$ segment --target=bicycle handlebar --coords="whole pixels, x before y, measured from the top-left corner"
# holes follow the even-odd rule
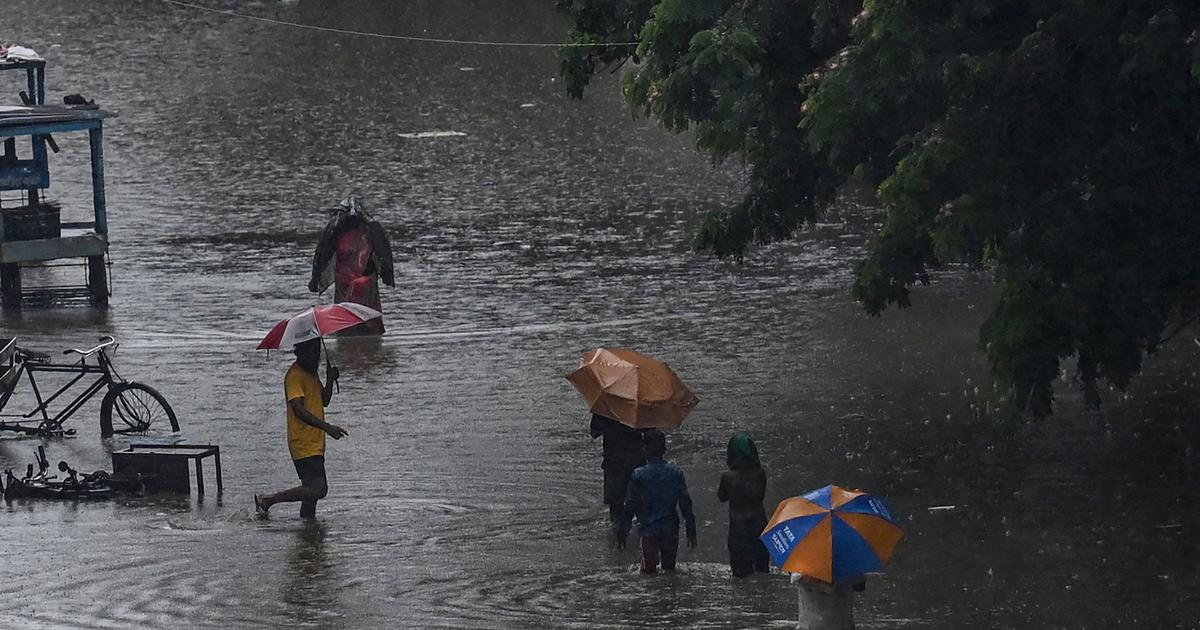
[[[92,348],[85,350],[74,348],[62,351],[64,355],[75,353],[84,356],[88,356],[106,347],[113,346],[116,342],[115,338],[109,335],[98,338],[102,343]]]

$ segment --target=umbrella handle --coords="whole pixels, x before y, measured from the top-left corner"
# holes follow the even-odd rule
[[[325,357],[325,361],[327,368],[327,374],[331,367],[331,363],[329,359],[329,353],[327,348],[325,344],[325,340],[323,336],[320,337]],[[334,381],[335,389],[335,393],[340,393],[340,383],[339,379]]]

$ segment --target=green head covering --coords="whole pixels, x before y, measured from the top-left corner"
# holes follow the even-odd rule
[[[735,432],[729,441],[727,449],[727,463],[730,469],[749,469],[761,466],[756,445],[747,433]]]

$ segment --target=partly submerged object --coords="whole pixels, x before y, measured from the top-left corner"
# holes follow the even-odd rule
[[[356,228],[362,228],[367,236],[371,250],[368,255],[381,281],[387,286],[394,287],[394,265],[390,243],[382,226],[368,214],[362,201],[359,197],[351,195],[341,201],[338,207],[328,210],[330,217],[319,240],[315,251],[309,288],[314,292],[323,292],[333,281],[333,275],[328,268],[335,265],[338,252],[338,239],[345,233]]]
[[[449,130],[434,130],[432,131],[398,133],[397,137],[408,139],[436,139],[452,137],[465,137],[467,133]],[[474,70],[474,68],[460,68],[460,70]]]
[[[380,281],[389,286],[394,286],[394,267],[390,243],[382,226],[369,215],[358,196],[348,196],[337,208],[330,211],[330,218],[319,240],[314,257],[309,289],[314,292],[322,292],[333,284],[335,301],[357,303],[382,312],[379,288]],[[383,334],[382,318],[376,318],[363,325],[346,330],[346,334]]]
[[[32,463],[27,468],[26,475],[22,478],[18,478],[9,470],[5,471],[4,496],[7,501],[26,498],[42,499],[83,500],[108,499],[118,492],[135,494],[143,491],[142,480],[137,476],[129,477],[112,475],[105,471],[97,471],[93,473],[81,475],[64,461],[58,463],[58,470],[67,475],[61,479],[48,473],[49,465],[45,455],[44,447],[39,446],[35,453],[38,469],[35,474]]]
[[[776,563],[783,571],[801,574],[809,578],[832,584],[852,583],[866,573],[879,570],[891,557],[894,548],[903,535],[892,512],[879,497],[859,491],[849,491],[832,485],[781,502],[760,537]]]

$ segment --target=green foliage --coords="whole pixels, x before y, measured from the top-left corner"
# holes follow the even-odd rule
[[[582,98],[585,87],[599,67],[621,62],[630,57],[632,49],[622,43],[637,41],[638,35],[649,16],[655,0],[557,0],[557,7],[572,16],[573,26],[567,36],[567,45],[561,49],[561,73],[565,80],[568,93],[576,98]],[[614,45],[597,45],[614,42]]]
[[[845,42],[856,3],[843,0],[763,0],[659,0],[637,4],[607,0],[563,0],[558,4],[575,19],[570,42],[592,37],[604,42],[639,40],[636,50],[609,48],[563,48],[562,62],[569,93],[578,97],[595,70],[630,58],[635,62],[624,78],[624,93],[635,115],[650,116],[672,131],[693,130],[698,148],[717,162],[736,156],[749,168],[749,187],[743,200],[727,212],[707,217],[695,239],[698,248],[741,259],[749,245],[788,238],[803,221],[815,218],[819,208],[830,200],[841,178],[820,154],[812,150],[800,125],[803,114],[800,106],[811,88],[805,78]]]
[[[963,263],[993,272],[1001,289],[998,303],[980,332],[981,343],[1010,402],[1038,417],[1051,412],[1054,382],[1065,358],[1075,357],[1078,379],[1090,403],[1098,402],[1101,381],[1123,389],[1170,328],[1200,313],[1200,220],[1194,216],[1200,193],[1200,4],[1192,0],[801,0],[661,0],[636,3],[584,0],[560,3],[576,21],[572,37],[637,38],[637,50],[565,50],[563,72],[577,97],[597,65],[636,55],[625,77],[625,93],[635,114],[653,117],[671,131],[693,129],[698,147],[717,161],[736,155],[750,167],[750,184],[742,202],[703,221],[695,244],[719,256],[743,257],[749,245],[788,238],[803,221],[812,220],[852,172],[875,184],[888,217],[858,270],[854,293],[870,313],[879,314],[889,305],[908,306],[912,285],[928,282],[928,270],[946,263]]]

